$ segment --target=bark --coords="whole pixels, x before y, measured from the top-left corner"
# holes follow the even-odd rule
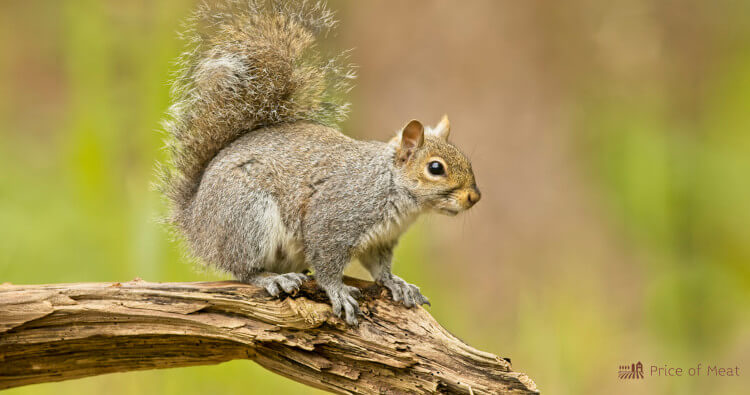
[[[251,359],[271,371],[308,385],[339,393],[536,393],[535,383],[524,374],[512,371],[508,361],[470,347],[444,329],[422,308],[408,309],[392,301],[386,290],[370,282],[348,279],[348,283],[363,289],[362,315],[358,328],[347,327],[340,319],[333,317],[326,297],[312,282],[306,283],[297,295],[275,300],[259,288],[235,282],[173,283],[153,283],[137,280],[126,283],[87,283],[40,285],[0,285],[0,389],[37,383],[59,381],[107,373],[211,364],[237,359]]]

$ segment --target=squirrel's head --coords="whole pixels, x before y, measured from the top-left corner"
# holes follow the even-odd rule
[[[461,151],[448,141],[450,126],[449,119],[445,115],[435,128],[425,127],[417,120],[410,121],[389,143],[396,148],[395,165],[406,180],[409,188],[423,207],[449,215],[454,215],[470,208],[479,201],[481,195],[476,183],[470,161]]]

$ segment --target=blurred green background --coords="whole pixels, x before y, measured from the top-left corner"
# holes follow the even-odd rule
[[[434,124],[444,112],[451,116],[453,140],[471,156],[484,201],[458,218],[429,217],[419,221],[398,248],[394,272],[420,286],[432,302],[431,313],[447,328],[473,346],[513,359],[514,368],[529,374],[544,393],[732,394],[746,392],[750,379],[750,177],[750,1],[613,1],[344,2],[331,2],[342,21],[337,35],[327,37],[324,48],[355,48],[352,60],[360,65],[358,85],[352,92],[353,112],[344,129],[351,135],[383,140],[412,117]],[[0,281],[22,284],[143,279],[151,281],[188,281],[221,278],[192,267],[156,220],[165,211],[158,195],[150,190],[156,161],[164,158],[158,125],[167,107],[171,63],[182,47],[175,34],[195,3],[190,0],[134,1],[92,0],[40,1],[0,1]],[[313,391],[243,360],[215,366],[118,374],[14,389],[8,394],[129,393],[305,393]],[[617,366],[638,361],[651,365],[740,367],[741,377],[650,377],[636,382],[617,379]]]

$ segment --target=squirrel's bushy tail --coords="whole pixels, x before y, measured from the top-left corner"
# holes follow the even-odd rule
[[[349,104],[341,100],[354,75],[352,65],[342,65],[342,54],[328,59],[321,56],[316,47],[315,37],[328,31],[337,23],[323,2],[262,0],[224,0],[215,4],[203,3],[189,20],[183,38],[187,40],[189,48],[179,59],[178,75],[173,84],[173,102],[164,125],[167,135],[167,147],[171,156],[170,163],[161,167],[161,189],[172,203],[172,220],[188,206],[196,191],[205,168],[216,154],[245,132],[261,127],[281,123],[307,120],[332,126],[345,118]]]

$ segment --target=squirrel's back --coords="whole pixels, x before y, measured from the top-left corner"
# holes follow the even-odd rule
[[[302,1],[229,0],[215,4],[203,4],[193,15],[184,34],[189,47],[180,59],[180,71],[173,85],[173,101],[165,127],[171,162],[161,168],[161,188],[171,203],[170,221],[180,227],[180,214],[188,207],[196,192],[208,164],[218,153],[242,135],[259,128],[278,124],[305,121],[331,126],[345,118],[348,104],[341,101],[342,93],[349,88],[349,81],[354,75],[350,66],[342,66],[338,57],[323,58],[317,50],[315,36],[335,26],[332,13],[319,3],[312,4]]]
[[[287,124],[283,124],[257,129],[240,137],[223,150],[210,162],[203,176],[199,191],[213,188],[209,195],[219,194],[223,190],[228,189],[231,183],[239,185],[246,191],[263,191],[271,194],[284,206],[287,213],[294,213],[288,222],[300,221],[302,206],[309,206],[311,198],[324,192],[343,201],[366,200],[368,205],[387,204],[387,193],[392,180],[393,149],[383,142],[357,140],[344,135],[337,130],[326,126],[304,121]]]

